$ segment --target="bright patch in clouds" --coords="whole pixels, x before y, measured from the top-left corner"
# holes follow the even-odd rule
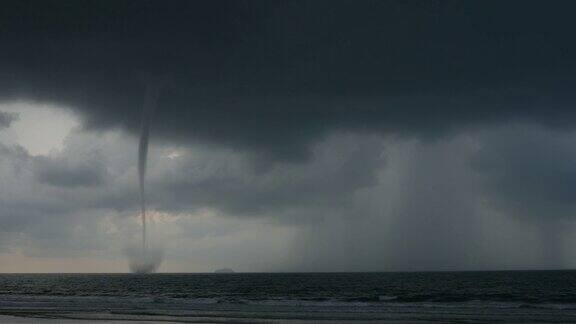
[[[4,130],[1,136],[6,137],[11,141],[24,147],[31,155],[46,155],[52,150],[59,150],[63,148],[63,141],[70,131],[79,126],[79,120],[66,108],[53,105],[23,102],[0,103],[0,111],[14,113],[18,115],[18,119],[13,122],[8,130]]]
[[[183,154],[180,152],[175,150],[173,151],[172,151],[165,155],[165,157],[172,160],[177,158],[181,156]]]

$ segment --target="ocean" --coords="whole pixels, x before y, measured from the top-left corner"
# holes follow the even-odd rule
[[[3,319],[65,322],[66,319],[104,322],[145,321],[221,323],[290,323],[335,322],[350,323],[361,321],[409,323],[416,322],[513,322],[518,323],[539,322],[576,322],[576,271],[499,271],[492,272],[322,273],[244,273],[222,274],[0,274],[0,315]]]

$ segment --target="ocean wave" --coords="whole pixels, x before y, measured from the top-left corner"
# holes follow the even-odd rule
[[[554,309],[576,309],[575,299],[568,296],[559,297],[555,296],[545,299],[536,299],[529,296],[517,296],[509,294],[464,295],[446,294],[408,294],[402,295],[380,294],[350,297],[316,297],[302,298],[280,297],[247,298],[228,296],[200,297],[183,294],[169,294],[157,296],[139,297],[83,296],[37,295],[22,295],[0,294],[0,307],[16,307],[20,305],[34,305],[38,306],[55,304],[64,305],[81,305],[90,304],[106,306],[120,304],[124,305],[163,304],[182,307],[198,305],[250,305],[273,306],[328,307],[422,307],[451,308],[455,307],[474,308],[531,308]]]

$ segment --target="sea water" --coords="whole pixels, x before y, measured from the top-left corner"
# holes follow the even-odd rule
[[[370,320],[375,321],[438,321],[576,322],[576,271],[507,271],[503,272],[421,272],[399,273],[249,273],[213,274],[0,274],[0,315],[13,315],[30,318],[120,320],[142,320],[228,322],[313,321],[317,320],[340,321]]]

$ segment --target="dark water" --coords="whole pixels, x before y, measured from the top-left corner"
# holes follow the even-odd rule
[[[177,319],[183,321],[200,317],[216,321],[227,321],[231,319],[323,319],[335,321],[342,320],[460,321],[481,322],[503,321],[518,322],[576,322],[576,271],[512,271],[506,272],[350,273],[300,273],[202,274],[164,274],[142,275],[120,274],[0,274],[0,314],[5,314],[57,318],[138,319]]]

